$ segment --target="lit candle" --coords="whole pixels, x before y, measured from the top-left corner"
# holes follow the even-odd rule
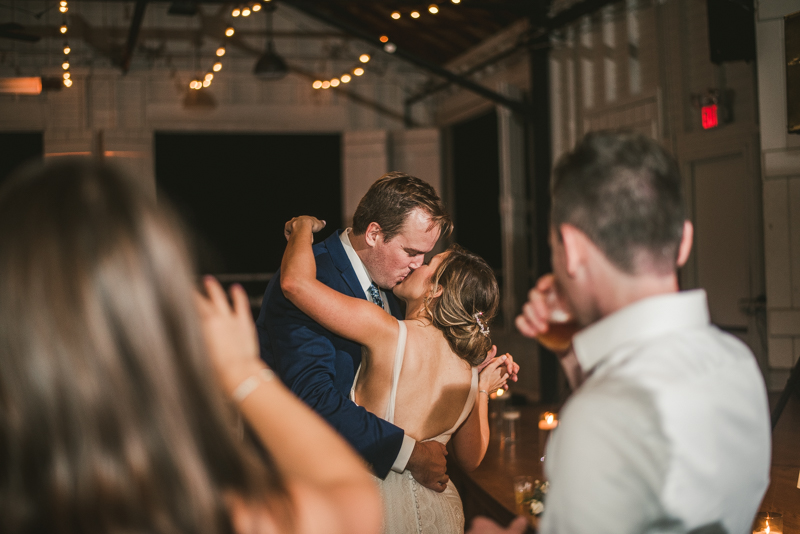
[[[783,534],[783,523],[781,514],[773,513],[766,513],[762,512],[762,513],[757,514],[754,526],[753,534]]]
[[[539,429],[544,430],[551,430],[555,429],[558,425],[558,421],[557,414],[550,412],[544,412],[540,417],[538,425]]]

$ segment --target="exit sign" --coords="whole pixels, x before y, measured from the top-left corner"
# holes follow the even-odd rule
[[[702,128],[707,129],[714,128],[718,126],[718,107],[716,104],[701,106],[702,122]]]

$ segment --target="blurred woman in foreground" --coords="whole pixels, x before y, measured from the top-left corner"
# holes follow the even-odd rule
[[[193,270],[178,223],[172,213],[106,167],[75,163],[50,166],[7,183],[0,192],[0,531],[7,533],[172,533],[375,532],[380,529],[380,501],[368,472],[344,442],[275,379],[260,360],[247,298],[240,286],[232,290],[233,308],[216,280],[204,279],[207,296],[199,296],[193,285]],[[235,418],[219,389],[235,401],[268,452],[264,461],[235,437]]]

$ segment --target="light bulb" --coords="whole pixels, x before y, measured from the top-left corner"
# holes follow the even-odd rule
[[[452,0],[450,1],[454,4],[459,4],[461,0]]]
[[[63,0],[61,0],[59,3],[60,6],[62,7],[66,7],[67,5],[67,1]]]
[[[498,388],[496,392],[496,396],[502,396],[505,394],[505,390],[502,388]]]
[[[225,31],[225,35],[228,37],[230,37],[234,35],[235,31],[233,27],[228,27]]]
[[[333,87],[337,87],[340,85],[340,81],[338,78],[334,78],[330,80],[330,85]]]
[[[341,82],[344,83],[349,83],[351,80],[351,76],[348,74],[343,74],[340,78]]]
[[[71,87],[71,86],[73,83],[71,79],[65,79],[63,82],[66,87]]]
[[[248,17],[251,13],[251,12],[250,8],[246,7],[242,9],[242,16],[244,17]]]
[[[363,63],[368,63],[370,60],[371,59],[369,55],[367,54],[363,54],[359,56],[359,61]]]
[[[195,82],[195,89],[198,90],[202,88],[203,87],[203,83],[201,81],[197,80]]]
[[[68,70],[70,67],[70,63],[65,61],[62,65],[63,70]]]
[[[362,76],[364,73],[365,72],[363,68],[358,67],[353,70],[353,74],[357,76]]]
[[[237,7],[235,8],[234,8],[231,14],[233,17],[237,17],[240,16],[241,12],[241,9]]]
[[[219,57],[221,57],[225,55],[226,51],[225,47],[219,47],[216,51],[216,55]]]
[[[63,75],[63,77],[65,80],[70,78],[70,76],[71,76],[69,72],[64,72]]]
[[[323,89],[327,89],[330,88],[331,85],[329,81],[328,82],[327,80],[322,82],[322,87]]]
[[[389,36],[383,35],[379,37],[380,42],[384,43],[388,42],[389,38],[387,37]]]
[[[213,80],[214,76],[212,73],[207,73],[204,78],[206,80]]]
[[[206,79],[202,82],[202,86],[205,87],[209,87],[211,83],[211,81],[210,79]]]
[[[439,11],[439,9],[437,5],[435,4],[431,4],[428,9],[428,11],[432,14],[437,14]]]
[[[401,13],[397,11],[391,13],[391,18],[395,20],[397,20],[401,18]]]
[[[392,54],[396,51],[397,47],[394,43],[389,42],[384,45],[384,51],[390,54]]]
[[[189,86],[191,89],[195,89],[196,87],[196,81],[194,80],[192,80],[189,85]]]
[[[62,34],[66,34],[68,29],[66,24],[64,24],[60,27],[60,31]]]
[[[219,72],[222,68],[222,63],[220,62],[216,62],[213,66],[212,68],[214,72]]]
[[[66,6],[62,6],[58,8],[61,13],[66,13],[68,11],[68,7]]]
[[[253,4],[252,9],[253,12],[257,12],[261,10],[261,6],[260,3],[257,2]]]
[[[63,50],[64,54],[67,55],[71,52],[71,48],[67,45],[66,44]]]
[[[317,80],[313,82],[312,87],[315,89],[320,89],[322,86],[322,81],[318,80]]]
[[[411,17],[415,19],[419,18],[420,17],[420,13],[417,11],[412,11],[410,14]]]

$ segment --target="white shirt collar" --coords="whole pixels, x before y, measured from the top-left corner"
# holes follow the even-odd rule
[[[357,254],[352,245],[349,238],[349,234],[353,229],[349,227],[340,233],[340,240],[362,288],[368,300],[372,301],[368,291],[373,282],[363,262]],[[378,288],[383,302],[383,308],[388,311],[387,306],[387,301],[385,292],[380,288]]]
[[[654,296],[640,300],[621,309],[580,331],[573,339],[573,345],[577,359],[584,373],[588,373],[625,345],[641,343],[645,341],[671,332],[690,328],[708,326],[710,321],[705,291],[700,289]]]

